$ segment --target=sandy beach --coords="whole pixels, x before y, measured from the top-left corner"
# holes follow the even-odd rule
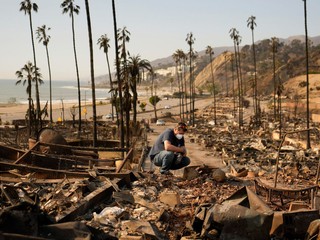
[[[0,116],[3,124],[11,124],[13,119],[24,119],[27,112],[28,106],[27,104],[0,104]],[[157,113],[159,118],[164,112],[174,112],[179,110],[178,107],[173,107],[178,105],[179,101],[178,99],[166,99],[161,96],[166,94],[170,94],[170,89],[164,88],[159,91],[158,95],[163,99],[157,104]],[[149,102],[149,96],[143,95],[139,97],[139,102],[146,102],[146,112],[142,114],[142,110],[138,107],[138,113],[140,113],[137,117],[150,118],[154,117],[153,106]],[[110,100],[98,101],[96,110],[98,118],[103,116],[111,112],[111,105],[109,101]],[[55,123],[59,118],[63,116],[62,103],[56,103],[52,105],[53,109],[53,119]],[[64,116],[65,120],[71,120],[72,116],[70,113],[70,109],[74,106],[78,105],[77,101],[73,102],[63,103],[64,111]],[[92,106],[91,102],[81,102],[82,108],[82,112],[86,107],[87,114],[82,113],[82,119],[90,119],[92,116]],[[170,109],[165,109],[165,106],[170,106]],[[199,105],[203,105],[200,102]],[[49,120],[49,117],[45,118]],[[43,104],[40,106],[43,107]],[[49,108],[48,111],[49,114]]]

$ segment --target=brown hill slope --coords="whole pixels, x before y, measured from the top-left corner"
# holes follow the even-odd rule
[[[284,84],[285,94],[291,98],[295,95],[297,95],[301,98],[305,98],[306,94],[306,89],[305,85],[306,81],[306,75],[301,75],[290,79],[285,83]],[[310,98],[319,98],[320,94],[320,74],[310,74],[309,77],[310,94]]]
[[[212,64],[212,71],[214,76],[214,80],[216,85],[219,90],[225,91],[227,86],[226,85],[226,79],[228,80],[228,84],[231,86],[230,70],[226,70],[225,66],[230,64],[230,60],[232,53],[230,52],[224,52],[219,55],[215,58],[213,59]],[[196,76],[195,81],[195,85],[199,88],[203,87],[207,84],[212,84],[212,78],[211,67],[210,63]]]

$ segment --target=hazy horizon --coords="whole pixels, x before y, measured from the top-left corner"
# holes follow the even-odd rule
[[[242,37],[242,45],[251,44],[251,31],[247,26],[247,19],[252,15],[256,17],[256,26],[254,30],[255,41],[266,39],[273,37],[284,38],[300,35],[304,35],[304,3],[300,0],[248,0],[244,1],[234,0],[226,0],[222,2],[217,0],[204,0],[200,1],[182,0],[171,1],[141,0],[122,0],[116,2],[118,28],[126,27],[131,34],[127,48],[131,55],[140,55],[142,59],[152,61],[170,56],[179,48],[187,52],[188,46],[185,40],[188,33],[193,32],[195,39],[194,49],[201,52],[208,44],[214,48],[232,46],[232,42],[229,32],[230,28],[236,28]],[[52,80],[72,80],[76,79],[71,30],[71,20],[68,14],[62,14],[61,1],[33,0],[39,6],[38,13],[32,12],[33,28],[35,33],[37,27],[44,25],[52,29],[47,33],[51,36],[49,44],[49,50],[52,74]],[[33,57],[28,16],[19,11],[21,1],[4,0],[5,11],[1,14],[0,19],[3,23],[0,28],[2,33],[0,48],[0,62],[1,66],[0,79],[16,79],[15,72],[23,67],[27,61],[33,61]],[[95,77],[107,74],[106,60],[105,55],[96,43],[98,38],[105,33],[110,39],[109,58],[113,72],[114,52],[113,19],[112,14],[111,1],[96,0],[90,2],[90,11],[93,34],[94,60]],[[76,47],[81,81],[87,81],[90,77],[89,50],[87,26],[84,1],[74,1],[80,8],[80,13],[75,18]],[[320,8],[320,3],[315,0],[307,0],[308,16],[308,33],[309,37],[319,36]],[[44,46],[35,38],[37,65],[40,69],[44,79],[48,79],[47,60]]]

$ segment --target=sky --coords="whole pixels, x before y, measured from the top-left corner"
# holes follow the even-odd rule
[[[254,30],[254,36],[256,41],[273,37],[284,38],[296,35],[304,35],[304,0],[298,0],[116,0],[117,28],[126,27],[131,34],[127,48],[131,55],[139,55],[143,59],[151,61],[170,56],[178,49],[188,52],[188,46],[185,40],[188,33],[192,32],[195,38],[194,49],[201,52],[209,45],[213,47],[234,46],[229,33],[230,28],[236,28],[242,38],[241,45],[252,44],[251,31],[247,26],[247,19],[251,16],[255,16],[257,25]],[[39,8],[37,13],[32,12],[33,27],[34,31],[44,25],[52,29],[48,32],[51,38],[48,46],[51,65],[52,80],[76,80],[76,74],[75,64],[72,40],[71,19],[68,14],[62,14],[61,0],[32,0]],[[0,0],[2,4],[2,10],[0,16],[0,79],[16,79],[15,72],[23,67],[29,61],[33,61],[32,43],[28,16],[19,11],[21,0]],[[112,0],[89,0],[93,39],[94,57],[94,72],[95,77],[107,74],[106,56],[96,43],[101,35],[106,34],[110,39],[109,57],[113,72],[115,55],[112,4]],[[80,12],[75,18],[76,48],[81,81],[90,81],[89,45],[85,4],[85,0],[75,0],[75,4],[80,5]],[[308,35],[312,37],[320,35],[320,0],[307,0],[307,7]],[[35,39],[37,65],[40,69],[44,80],[48,79],[48,68],[45,47]]]

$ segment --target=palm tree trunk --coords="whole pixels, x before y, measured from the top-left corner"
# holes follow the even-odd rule
[[[225,77],[226,85],[226,96],[229,97],[229,88],[228,84],[227,69],[227,57],[225,54],[225,65],[226,79]]]
[[[273,101],[274,105],[274,120],[276,121],[277,116],[276,111],[276,86],[277,88],[276,83],[276,75],[275,71],[276,73],[275,67],[276,69],[275,62],[275,51],[273,48],[273,75],[274,91]]]
[[[36,102],[37,118],[35,122],[35,134],[36,136],[39,129],[39,122],[41,121],[40,104],[40,99],[38,81],[38,76],[39,75],[35,74],[35,79],[36,97]],[[32,44],[33,52],[34,63],[35,71],[37,71],[36,56],[35,46],[34,41],[33,33],[32,20],[31,11],[29,14],[29,20],[31,35]]]
[[[136,88],[132,91],[133,93],[133,99],[132,103],[133,107],[133,123],[135,127],[137,120],[137,104],[138,98],[136,86],[137,82],[136,78],[135,80],[134,78],[133,83],[135,87]]]
[[[215,126],[217,125],[216,110],[216,103],[215,88],[215,83],[213,71],[212,62],[212,54],[211,52],[209,56],[210,60],[210,65],[211,73],[213,88],[214,104],[214,122]]]
[[[79,116],[78,133],[78,138],[80,138],[81,128],[82,123],[81,114],[82,116],[81,107],[81,93],[80,84],[79,71],[78,66],[77,55],[75,41],[75,34],[74,23],[74,19],[73,12],[71,16],[72,20],[72,28],[73,42],[73,46],[75,61],[76,72],[77,78],[78,97],[78,106]]]
[[[189,79],[190,101],[190,105],[189,110],[190,108],[189,115],[189,119],[190,123],[194,124],[192,122],[192,116],[191,114],[193,109],[192,108],[193,96],[193,92],[192,75],[192,52],[191,54],[192,48],[190,44],[189,63]]]
[[[307,120],[307,129],[311,128],[310,127],[310,121],[309,102],[309,55],[309,47],[308,36],[307,17],[307,0],[303,0],[304,2],[304,11],[305,29],[305,39],[306,57],[306,98],[306,106],[307,110],[306,114]],[[311,147],[310,136],[310,132],[308,129],[307,134],[307,149],[310,149]]]
[[[120,139],[120,147],[123,148],[124,146],[124,130],[123,113],[123,109],[122,90],[122,83],[120,75],[120,65],[118,51],[119,53],[119,48],[117,38],[117,26],[116,15],[115,4],[115,0],[112,0],[112,6],[114,25],[114,32],[115,46],[116,62],[117,76],[118,84],[119,102],[119,111],[120,127],[119,131]],[[122,155],[124,155],[123,152]]]
[[[30,139],[32,132],[32,120],[31,107],[32,109],[31,101],[32,97],[31,92],[31,79],[28,79],[28,86],[30,89],[28,97],[28,136]]]
[[[181,121],[185,122],[184,121],[184,116],[185,112],[184,99],[185,93],[184,86],[183,75],[182,68],[182,64],[180,61],[180,72],[181,88],[181,96],[180,94],[181,98],[182,114],[181,118],[180,116]]]
[[[110,87],[112,91],[111,92],[111,100],[112,98],[111,104],[111,108],[112,120],[114,120],[114,103],[113,99],[114,101],[114,96],[113,85],[112,78],[111,74],[112,74],[110,69],[110,65],[108,55],[106,52],[106,57],[108,70],[109,76]]]
[[[241,115],[240,118],[241,122],[240,120],[240,125],[243,126],[243,98],[244,94],[243,89],[243,82],[242,78],[241,63],[241,57],[240,53],[239,44],[237,44],[238,58],[239,75],[240,77],[240,90],[241,94],[240,92],[241,97],[240,106],[240,111]]]
[[[92,34],[91,23],[89,5],[88,0],[85,0],[86,12],[87,18],[88,32],[89,38],[90,58],[91,80],[92,96],[92,100],[93,120],[93,147],[96,147],[97,145],[97,124],[96,105],[95,87],[94,70],[94,64],[93,51]]]
[[[235,94],[236,96],[235,91],[235,83],[234,68],[234,60],[232,56],[231,57],[231,66],[232,78],[232,82],[233,98],[233,115],[235,118],[236,110],[236,101]]]
[[[260,109],[258,97],[258,93],[257,78],[257,73],[256,56],[255,48],[254,37],[254,32],[252,29],[252,43],[253,51],[254,69],[254,102],[255,104],[254,109],[256,117],[256,119],[255,119],[259,124],[260,125]]]
[[[240,111],[241,105],[241,95],[240,78],[238,62],[238,55],[236,47],[236,43],[234,40],[234,44],[235,60],[235,64],[237,75],[238,94],[238,118],[239,128],[241,128],[241,124],[240,126],[241,120],[241,111],[240,113],[241,109]]]
[[[188,110],[187,97],[187,87],[186,72],[186,66],[185,57],[183,60],[183,72],[184,78],[183,76],[184,82],[184,87],[185,91],[184,93],[184,97],[185,101],[184,99],[185,106],[186,110],[185,108],[185,116],[186,120],[188,118],[187,114]]]
[[[50,122],[53,123],[52,110],[52,79],[51,72],[50,61],[48,47],[46,44],[46,52],[48,65],[49,77],[49,89],[50,105],[49,109],[50,113]]]
[[[182,98],[181,94],[182,96],[181,81],[181,76],[178,70],[178,81],[179,97],[179,116],[181,121],[182,117]]]

